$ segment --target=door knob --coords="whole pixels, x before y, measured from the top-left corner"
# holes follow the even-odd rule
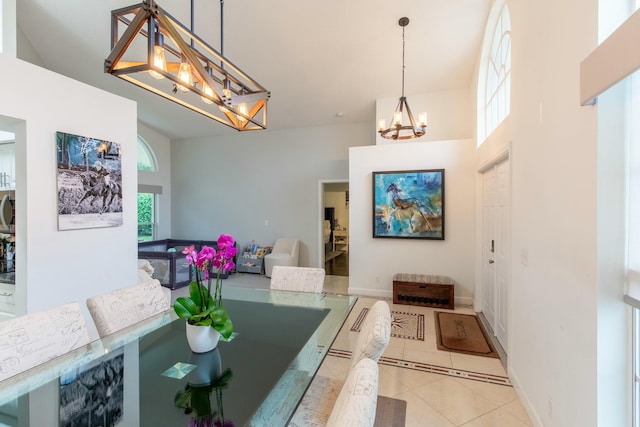
[[[489,260],[488,263],[490,264],[492,264],[496,261],[492,260]]]

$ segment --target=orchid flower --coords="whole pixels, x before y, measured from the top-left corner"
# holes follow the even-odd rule
[[[190,283],[189,297],[179,297],[174,304],[174,311],[182,318],[187,318],[190,324],[199,325],[209,325],[215,328],[223,337],[228,338],[233,331],[233,325],[222,305],[222,297],[221,274],[233,269],[235,265],[233,260],[237,252],[234,238],[227,234],[221,234],[217,240],[218,250],[204,245],[200,251],[195,250],[195,245],[186,246],[182,252],[189,265],[193,268],[195,275],[195,280]],[[217,269],[215,292],[213,297],[211,293],[212,278],[210,272],[211,265]],[[203,286],[203,280],[207,280],[207,286]]]

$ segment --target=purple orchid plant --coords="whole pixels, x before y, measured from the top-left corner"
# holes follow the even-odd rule
[[[194,269],[194,279],[189,286],[189,297],[179,297],[174,304],[174,310],[179,317],[187,319],[188,323],[193,325],[210,326],[217,330],[225,339],[229,338],[233,331],[233,325],[226,310],[222,306],[222,295],[221,274],[233,269],[235,265],[233,260],[237,252],[234,239],[231,235],[221,234],[217,241],[217,250],[204,245],[200,251],[196,251],[194,245],[189,246],[183,251],[189,264]],[[213,266],[217,271],[214,297],[211,294],[211,287],[212,283],[211,270]],[[207,280],[207,287],[202,283]]]

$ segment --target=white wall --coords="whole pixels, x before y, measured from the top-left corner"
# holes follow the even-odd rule
[[[153,172],[145,171],[138,171],[138,176],[139,184],[153,185],[162,187],[162,194],[158,195],[158,202],[159,210],[157,214],[158,225],[156,239],[162,239],[171,238],[171,207],[172,203],[171,194],[171,146],[168,138],[145,125],[138,123],[138,133],[148,144],[155,154],[157,163],[157,171]]]
[[[475,142],[470,139],[425,142],[409,142],[367,147],[354,147],[350,149],[349,161],[350,205],[350,270],[349,293],[388,297],[392,297],[392,278],[395,273],[408,273],[446,275],[456,281],[455,298],[457,304],[471,304],[474,287],[474,180]],[[445,168],[445,240],[372,239],[372,172]]]
[[[5,116],[5,122],[13,125],[16,136],[16,181],[17,203],[16,210],[17,262],[16,307],[18,314],[44,309],[73,300],[85,307],[85,299],[90,296],[135,283],[137,275],[137,241],[136,195],[137,191],[136,154],[136,105],[132,102],[0,53],[0,116]],[[57,231],[56,130],[113,141],[122,145],[124,224],[119,227],[66,231]],[[91,326],[90,318],[85,308],[85,317]]]
[[[512,180],[512,244],[508,363],[509,372],[535,425],[550,427],[597,426],[597,375],[596,352],[598,246],[597,231],[597,179],[596,108],[579,106],[579,63],[595,46],[597,38],[597,0],[582,0],[522,2],[508,0],[512,25],[512,102],[509,122],[492,135],[478,151],[477,165],[481,165],[510,143]],[[528,252],[528,266],[520,263],[522,250]]]
[[[172,234],[173,238],[216,239],[220,233],[231,233],[241,246],[253,240],[262,245],[273,244],[278,237],[298,237],[301,241],[300,266],[315,266],[321,259],[320,249],[321,205],[320,180],[346,180],[348,176],[348,147],[373,143],[373,123],[321,127],[239,133],[229,136],[173,141],[171,145],[173,218]]]
[[[172,182],[172,238],[215,239],[222,232],[233,234],[241,246],[254,239],[260,244],[273,244],[276,238],[284,236],[301,238],[300,266],[315,266],[322,261],[321,245],[321,206],[320,181],[347,180],[349,176],[349,147],[372,146],[379,138],[374,120],[369,123],[239,133],[229,136],[171,141]],[[472,136],[474,120],[471,114],[471,104],[467,89],[408,96],[412,110],[426,109],[430,113],[428,134],[420,140],[468,138]],[[380,100],[376,102],[379,116],[391,116],[398,100]],[[359,190],[350,189],[350,199]],[[350,268],[350,280],[355,278],[354,273]],[[376,262],[368,258],[367,263]]]
[[[7,55],[16,57],[16,0],[0,0],[0,53],[4,52]]]

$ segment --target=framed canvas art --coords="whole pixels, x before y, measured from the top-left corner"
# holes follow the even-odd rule
[[[445,220],[444,209],[445,205],[444,178],[444,169],[395,171],[385,172],[373,172],[373,238],[398,238],[421,239],[444,240]]]
[[[58,226],[58,230],[64,230],[119,226],[123,224],[121,157],[121,149],[119,144],[113,142],[61,132],[56,132],[57,153]]]

